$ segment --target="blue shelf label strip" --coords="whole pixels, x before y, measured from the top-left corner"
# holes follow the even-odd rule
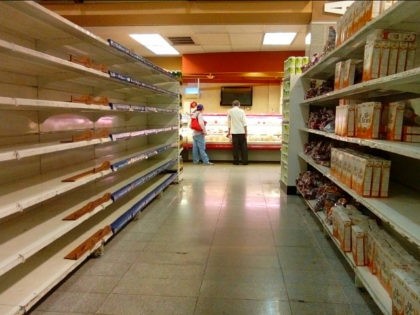
[[[146,195],[141,199],[127,211],[112,223],[111,222],[111,227],[114,234],[118,233],[132,218],[144,209],[155,197],[175,180],[178,174],[173,174],[156,188],[156,189]]]

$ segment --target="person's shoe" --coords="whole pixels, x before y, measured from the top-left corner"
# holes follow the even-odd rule
[[[203,165],[214,165],[214,163],[210,162],[206,163],[203,163]]]
[[[233,162],[233,165],[239,165],[239,163],[237,162]]]

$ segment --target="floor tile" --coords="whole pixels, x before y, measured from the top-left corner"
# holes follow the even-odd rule
[[[281,315],[291,315],[291,312],[289,303],[285,301],[269,300],[255,300],[211,298],[200,298],[197,305],[194,315],[219,315],[223,314],[236,315],[272,315],[276,314]]]
[[[200,292],[200,297],[224,298],[233,299],[247,299],[252,300],[273,299],[287,301],[287,294],[286,289],[282,283],[282,282],[276,280],[268,282],[259,281],[255,282],[220,280],[204,280]]]
[[[176,279],[168,278],[164,279],[146,278],[137,279],[130,274],[123,277],[114,289],[112,293],[119,294],[151,295],[157,296],[188,297],[194,297],[198,296],[202,279]]]
[[[143,314],[166,315],[170,314],[177,315],[191,315],[194,313],[194,309],[196,302],[196,298],[180,297],[169,297],[157,296],[137,295],[111,294],[97,312],[101,314],[118,315],[136,315]]]
[[[131,267],[128,273],[131,277],[139,279],[149,278],[162,279],[202,279],[204,272],[204,265],[182,265],[160,264],[136,263],[131,266]]]
[[[321,303],[309,302],[311,303],[303,302],[291,302],[292,314],[301,315],[315,315],[313,314],[320,315],[362,315],[362,313],[358,314],[355,314],[349,304],[329,303]]]
[[[344,295],[342,287],[338,285],[315,285],[308,283],[304,283],[298,284],[292,283],[294,284],[286,284],[289,297],[291,301],[311,302],[314,303],[318,302],[329,303],[348,303],[348,298]]]
[[[71,277],[59,287],[58,291],[73,292],[98,293],[111,293],[114,288],[122,277],[110,276],[84,275],[75,274],[73,277]]]
[[[213,280],[217,281],[224,280],[232,282],[232,281],[245,282],[269,282],[274,280],[283,283],[283,275],[281,269],[277,268],[257,268],[253,267],[233,266],[226,266],[208,265],[205,271],[204,280]]]
[[[43,311],[49,311],[67,313],[95,313],[107,298],[108,294],[93,293],[77,292],[69,292],[55,291],[52,295],[47,298],[38,308],[38,310]]]

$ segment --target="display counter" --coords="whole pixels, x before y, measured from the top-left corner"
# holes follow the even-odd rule
[[[248,139],[249,161],[280,161],[280,153],[282,138],[281,139],[282,123],[282,116],[274,114],[261,114],[257,115],[246,115],[248,127]],[[230,151],[232,148],[231,140],[227,136],[228,131],[227,114],[203,114],[203,117],[207,124],[206,148],[209,155],[212,160],[233,160],[230,152],[222,152],[227,150]],[[192,131],[189,127],[190,118],[188,113],[182,116],[182,124],[181,133],[183,140],[184,160],[190,160],[188,156],[191,152],[192,144]]]

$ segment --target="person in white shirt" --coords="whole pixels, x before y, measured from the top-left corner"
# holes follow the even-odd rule
[[[240,103],[237,99],[232,102],[232,108],[228,111],[227,115],[228,121],[228,132],[227,137],[231,137],[232,141],[233,164],[238,166],[241,162],[244,166],[248,164],[248,159],[247,136],[247,127],[246,116],[244,110],[240,108]]]

